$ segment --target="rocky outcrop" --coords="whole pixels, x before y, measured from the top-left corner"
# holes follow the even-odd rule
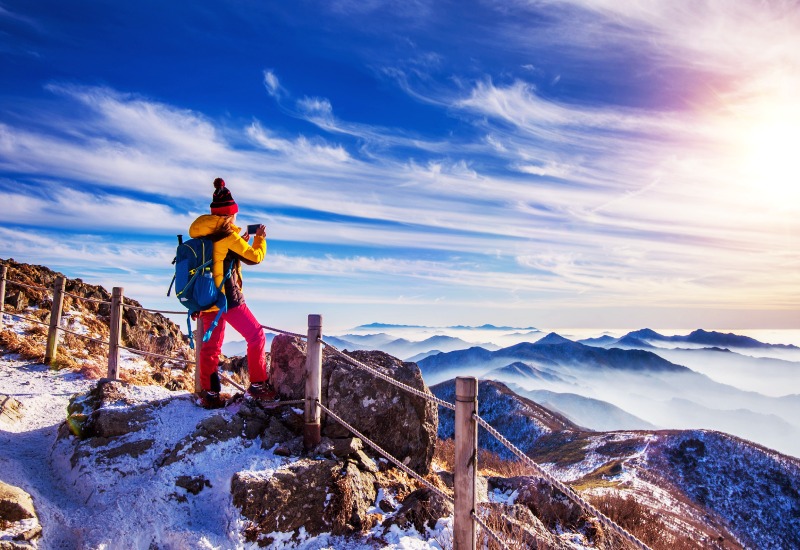
[[[271,382],[282,398],[291,400],[304,399],[305,395],[305,379],[306,351],[307,347],[305,341],[299,338],[279,333],[272,341],[270,353],[270,362],[271,366],[270,377]]]
[[[10,258],[1,262],[8,267],[6,306],[17,311],[21,311],[29,306],[36,306],[48,314],[43,320],[47,322],[52,302],[52,287],[57,277],[64,275],[42,266],[19,263]],[[129,346],[136,344],[135,340],[143,338],[151,339],[154,346],[166,351],[182,350],[189,342],[182,334],[179,326],[160,314],[136,309],[125,308],[123,317],[122,332],[123,344]],[[108,323],[110,312],[110,304],[80,300],[67,296],[64,303],[64,312],[72,310],[96,316],[101,323],[96,323],[96,328],[105,330],[104,337],[108,334]],[[79,279],[66,279],[65,290],[69,294],[103,302],[111,302],[111,293],[102,286],[88,284]],[[125,296],[124,303],[131,306],[142,307],[138,301]],[[25,287],[15,285],[12,281],[30,285]],[[31,288],[30,286],[47,288]]]
[[[512,539],[522,543],[522,547],[539,548],[537,541],[544,543],[544,547],[560,550],[566,550],[574,547],[554,534],[563,531],[582,533],[591,547],[600,550],[614,550],[624,546],[624,542],[614,533],[608,532],[601,527],[597,519],[586,515],[580,507],[560,491],[541,478],[522,476],[508,478],[500,477],[492,477],[488,479],[489,490],[511,495],[507,503],[495,503],[488,505],[487,522],[499,531],[510,535]]]
[[[335,413],[389,453],[420,474],[428,474],[435,449],[438,420],[437,405],[428,400],[410,393],[389,383],[335,355],[331,355],[323,360],[323,403]],[[429,391],[416,364],[404,362],[380,351],[356,351],[348,353],[355,359],[396,380],[423,392]],[[332,419],[327,419],[322,432],[332,438],[348,436],[348,430]]]
[[[354,365],[326,349],[323,354],[322,379],[322,403],[381,447],[416,471],[423,474],[428,473],[435,446],[438,417],[437,406],[426,399],[407,392]],[[306,346],[301,339],[280,334],[273,341],[271,352],[271,381],[284,399],[303,399],[305,395],[305,376]],[[381,351],[354,351],[347,354],[390,377],[423,392],[430,393],[416,364],[401,361]],[[325,419],[322,433],[333,438],[348,437],[349,431],[332,419]]]
[[[150,419],[149,404],[132,405],[126,397],[125,388],[129,385],[124,382],[101,379],[94,388],[87,393],[74,396],[70,401],[67,410],[67,424],[73,434],[83,439],[91,437],[111,438],[129,433],[142,428],[145,422]],[[118,405],[131,405],[123,408]]]
[[[30,543],[40,536],[42,530],[31,496],[26,492],[19,488],[0,481],[0,532],[3,536],[0,542],[0,549],[15,549],[34,548]]]
[[[453,514],[453,505],[437,493],[427,488],[422,488],[414,491],[405,497],[398,511],[383,523],[382,528],[387,529],[394,525],[403,528],[412,524],[418,532],[425,533],[427,528],[434,528],[438,520]]]
[[[275,472],[268,478],[249,472],[236,473],[230,483],[234,503],[249,522],[245,529],[245,540],[264,546],[270,546],[274,541],[269,534],[277,532],[299,535],[302,530],[311,535],[326,533],[343,534],[367,530],[375,520],[366,512],[376,499],[375,474],[360,470],[353,462],[347,462],[343,467],[339,461],[329,460],[303,459]]]

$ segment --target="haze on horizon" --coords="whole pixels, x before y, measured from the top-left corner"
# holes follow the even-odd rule
[[[151,307],[175,309],[177,302],[165,296],[177,234],[208,209],[214,176],[224,177],[241,209],[239,223],[265,222],[270,246],[264,265],[245,270],[247,300],[264,323],[291,329],[303,328],[307,313],[321,313],[334,331],[373,321],[441,326],[493,324],[514,326],[757,329],[800,329],[800,272],[797,252],[800,224],[800,172],[795,149],[800,140],[800,15],[796,3],[782,0],[729,2],[565,0],[557,2],[470,0],[466,2],[258,2],[167,4],[149,1],[126,5],[85,0],[75,2],[0,0],[0,201],[0,257],[44,265],[95,284],[124,287],[126,294]]]

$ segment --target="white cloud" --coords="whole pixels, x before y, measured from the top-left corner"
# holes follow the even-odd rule
[[[263,81],[269,95],[278,99],[285,93],[276,74],[270,69],[263,70]]]
[[[302,135],[293,141],[276,137],[266,130],[259,123],[255,122],[247,128],[247,135],[267,150],[279,152],[285,155],[299,159],[311,164],[325,164],[346,162],[352,159],[349,154],[341,145],[335,146],[330,146],[321,139],[310,140]]]
[[[300,114],[309,121],[323,128],[330,128],[335,126],[332,106],[329,100],[325,98],[311,97],[304,97],[296,101],[297,108]]]

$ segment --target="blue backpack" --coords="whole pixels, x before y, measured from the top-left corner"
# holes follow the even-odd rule
[[[202,341],[208,341],[223,312],[227,311],[227,301],[222,289],[225,283],[231,274],[230,269],[219,286],[215,284],[212,271],[213,255],[213,241],[209,239],[195,238],[183,242],[181,234],[178,238],[179,243],[173,263],[175,267],[175,274],[166,295],[169,296],[174,283],[176,291],[175,295],[183,306],[187,308],[187,323],[191,348],[194,349],[194,340],[191,324],[191,315],[216,306],[219,310],[211,326],[205,331]]]

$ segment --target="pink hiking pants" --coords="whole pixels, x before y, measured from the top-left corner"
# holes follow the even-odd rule
[[[202,342],[200,354],[200,383],[203,390],[211,390],[211,375],[216,372],[223,343],[226,323],[244,337],[247,343],[247,360],[250,382],[257,383],[266,381],[267,377],[265,351],[266,341],[263,329],[245,303],[236,307],[229,310],[221,315],[217,326],[212,333],[210,339],[206,342]],[[217,311],[200,313],[205,330],[210,326],[216,316]]]

